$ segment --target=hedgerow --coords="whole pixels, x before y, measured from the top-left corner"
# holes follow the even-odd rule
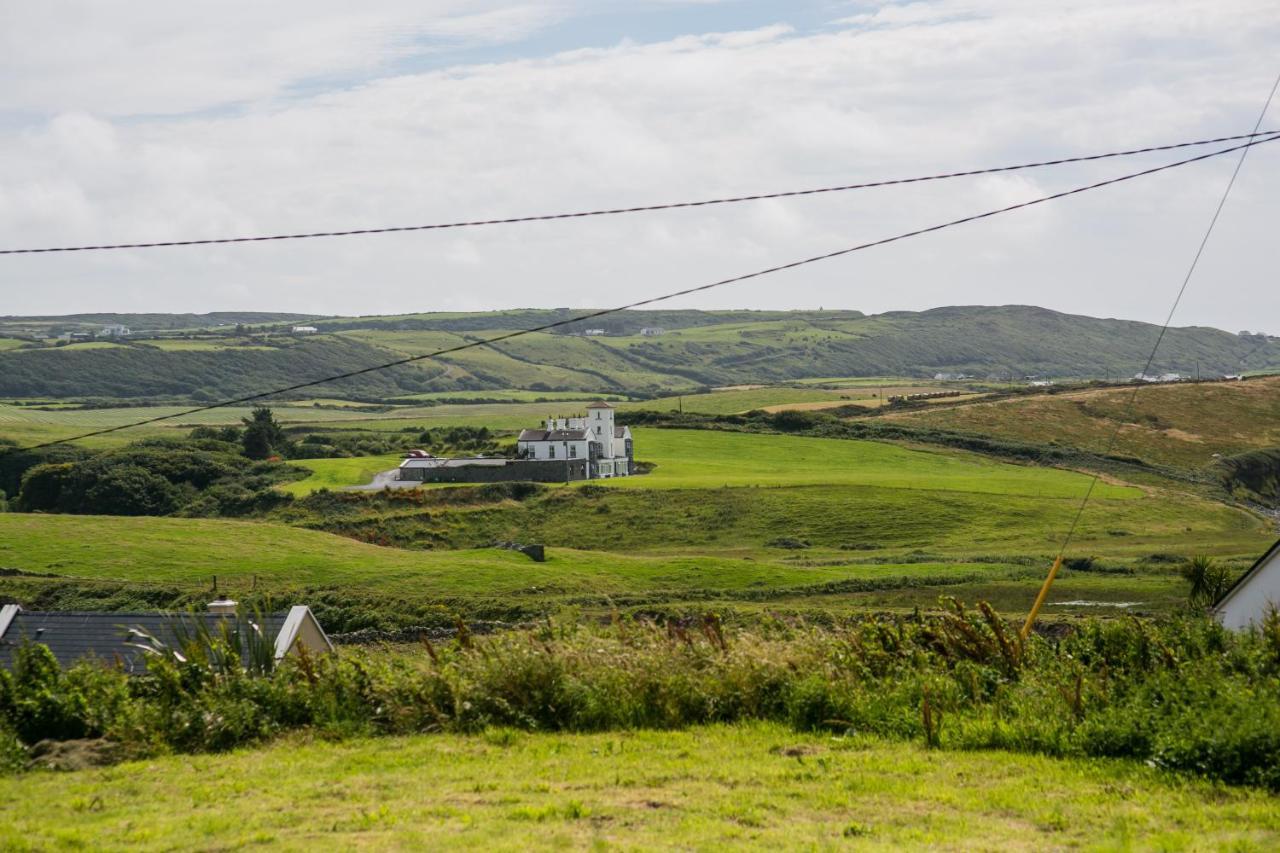
[[[298,655],[273,668],[235,666],[239,650],[207,648],[154,656],[146,675],[132,676],[91,662],[60,670],[40,645],[20,648],[13,673],[0,673],[0,741],[11,731],[26,747],[43,738],[105,737],[124,746],[123,755],[224,750],[305,726],[329,737],[427,732],[472,732],[495,726],[540,731],[663,729],[749,719],[780,720],[800,730],[855,732],[958,749],[998,748],[1055,755],[1122,757],[1230,783],[1280,788],[1280,621],[1272,620],[1259,632],[1235,635],[1200,617],[1181,617],[1160,623],[1088,621],[1061,639],[1034,636],[1026,643],[985,604],[975,611],[953,603],[943,616],[870,619],[828,628],[774,620],[749,630],[727,631],[715,616],[667,624],[623,618],[603,627],[547,620],[535,628],[477,637],[463,627],[452,641],[393,647],[344,649],[330,656]],[[19,764],[0,742],[0,763]]]

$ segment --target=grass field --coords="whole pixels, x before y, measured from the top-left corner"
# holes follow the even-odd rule
[[[973,454],[913,450],[882,442],[708,431],[635,429],[636,457],[657,466],[649,475],[608,481],[610,486],[638,488],[709,488],[732,486],[862,485],[909,489],[957,491],[1049,497],[1081,497],[1088,484],[1088,477],[1073,472],[995,462]],[[1097,498],[1135,498],[1141,495],[1138,489],[1101,484],[1094,490]]]
[[[1269,377],[1242,382],[1157,385],[1140,388],[1132,418],[1127,409],[1133,390],[1122,388],[1041,395],[920,412],[892,414],[885,417],[917,424],[1035,442],[1050,441],[1094,451],[1103,450],[1117,426],[1121,426],[1115,451],[1157,463],[1194,468],[1209,464],[1215,453],[1230,454],[1261,447],[1280,445],[1280,377]]]
[[[729,608],[742,612],[849,613],[867,609],[890,610],[936,607],[939,595],[954,595],[969,601],[987,599],[1004,612],[1026,612],[1049,560],[1027,564],[963,555],[992,544],[955,540],[955,558],[937,557],[924,561],[905,552],[897,563],[892,550],[877,562],[831,549],[822,558],[760,548],[757,541],[736,542],[719,553],[715,545],[632,554],[552,547],[544,564],[517,553],[494,549],[429,551],[381,547],[326,533],[272,523],[221,520],[0,514],[0,567],[108,582],[104,595],[122,583],[143,582],[187,590],[193,604],[205,600],[217,576],[219,590],[244,597],[254,590],[288,601],[303,597],[314,606],[319,596],[338,607],[374,601],[388,624],[409,624],[426,607],[441,605],[461,614],[518,613],[524,618],[572,605],[607,611],[612,607]],[[1099,613],[1097,602],[1131,602],[1137,612],[1166,611],[1185,599],[1186,589],[1174,566],[1135,564],[1128,574],[1065,571],[1053,589],[1048,614]],[[25,602],[54,581],[36,577],[0,577],[0,594]],[[1250,544],[1231,543],[1228,553],[1246,555]],[[731,527],[716,534],[732,540],[739,528]],[[89,594],[97,587],[77,581],[77,588]],[[1213,547],[1207,532],[1196,545]]]
[[[380,456],[303,460],[292,460],[289,464],[306,469],[312,472],[306,479],[280,485],[279,490],[298,496],[304,495],[321,488],[340,488],[355,484],[369,483],[377,473],[397,466],[402,460],[402,454],[386,454]]]
[[[268,346],[251,344],[243,340],[233,339],[154,339],[137,342],[141,345],[167,351],[221,351],[230,349],[243,350],[269,351],[274,348]]]
[[[813,410],[844,405],[857,405],[868,408],[878,407],[890,396],[923,393],[952,389],[935,384],[905,383],[901,380],[885,380],[879,383],[855,383],[837,389],[778,386],[721,389],[707,393],[658,398],[619,406],[622,410],[635,409],[657,411],[683,411],[715,415],[736,414],[758,409],[773,412],[787,410]]]
[[[475,736],[434,735],[327,743],[296,736],[269,747],[221,755],[170,757],[69,774],[40,772],[0,781],[6,819],[0,823],[0,847],[13,850],[71,848],[122,850],[215,849],[266,846],[276,849],[652,849],[678,843],[686,850],[749,846],[779,849],[1042,849],[1265,850],[1280,846],[1280,811],[1275,797],[1257,791],[1186,781],[1128,762],[1055,759],[997,752],[955,753],[864,738],[803,735],[777,725],[753,724],[666,732],[631,732],[589,735],[522,734],[499,729]]]
[[[657,466],[649,475],[607,481],[606,485],[619,488],[691,489],[750,486],[856,485],[934,491],[955,491],[1045,497],[1077,497],[1083,495],[1090,479],[1084,475],[1055,469],[1012,465],[952,451],[921,451],[879,442],[707,431],[638,429],[634,431],[638,457]],[[354,459],[301,460],[291,463],[314,470],[312,477],[282,487],[296,495],[323,487],[332,488],[367,484],[376,472],[395,467],[400,461],[398,454]],[[1129,499],[1141,497],[1140,489],[1103,483],[1094,489],[1097,499]]]

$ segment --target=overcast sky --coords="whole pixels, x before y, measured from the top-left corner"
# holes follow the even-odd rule
[[[467,2],[462,0],[139,2],[47,2],[5,4],[0,14],[0,248],[211,237],[426,223],[821,186],[1249,132],[1280,67],[1280,5],[1273,0],[1054,0],[927,0],[913,3],[690,0]],[[478,229],[252,245],[0,257],[0,313],[251,310],[357,314],[526,307],[605,307],[880,238],[1178,158],[1169,154],[925,185],[694,210]],[[1076,313],[1162,321],[1234,164],[1228,157],[671,303],[669,307],[917,309],[953,304],[1034,304]],[[1252,151],[1175,323],[1280,332],[1280,142]],[[1280,128],[1280,101],[1263,126]]]

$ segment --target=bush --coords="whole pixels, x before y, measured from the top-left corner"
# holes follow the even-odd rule
[[[8,730],[27,746],[41,739],[104,735],[126,746],[128,755],[164,749],[192,752],[227,749],[304,726],[332,736],[440,731],[472,732],[488,727],[551,731],[665,728],[749,719],[780,720],[802,730],[830,730],[921,741],[942,748],[998,748],[1057,755],[1106,756],[1146,761],[1172,771],[1280,790],[1280,624],[1237,636],[1204,619],[1089,621],[1061,641],[1033,637],[1026,643],[988,607],[971,611],[954,603],[936,618],[867,619],[826,630],[769,623],[757,631],[726,631],[714,615],[665,624],[620,620],[606,627],[547,621],[532,629],[477,637],[465,629],[451,642],[398,650],[349,648],[336,655],[291,658],[279,666],[246,666],[215,638],[182,656],[156,657],[145,675],[135,677],[90,663],[62,671],[39,645],[22,648],[12,674],[0,672],[0,762],[20,753],[2,740]]]

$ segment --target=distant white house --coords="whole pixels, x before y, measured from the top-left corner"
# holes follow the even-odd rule
[[[124,337],[131,335],[131,330],[126,326],[118,324],[110,324],[103,327],[97,334],[98,337]]]
[[[1051,380],[1032,380],[1027,384],[1031,387],[1050,387],[1055,383]]]
[[[658,327],[645,327],[640,330],[640,336],[650,337],[659,336],[665,333],[665,329]]]
[[[630,475],[633,471],[633,442],[629,427],[615,425],[614,408],[606,402],[596,402],[588,405],[585,417],[547,418],[544,429],[523,429],[516,442],[519,457],[529,460],[585,459],[589,461],[588,478],[607,478]]]
[[[1150,375],[1143,373],[1135,374],[1134,379],[1138,381],[1149,383],[1165,383],[1183,381],[1182,375],[1174,372],[1168,372],[1157,375]]]
[[[600,328],[586,329],[583,333],[587,336],[604,336],[606,333],[604,329]]]
[[[318,328],[314,326],[303,325],[301,326],[296,326],[292,327],[292,333],[302,335],[315,334],[318,332]]]
[[[937,372],[933,378],[937,381],[953,381],[962,380],[970,378],[968,375],[961,372]]]
[[[1235,630],[1242,630],[1259,624],[1269,611],[1280,608],[1280,541],[1278,541],[1225,593],[1213,607],[1213,613],[1225,628]]]

